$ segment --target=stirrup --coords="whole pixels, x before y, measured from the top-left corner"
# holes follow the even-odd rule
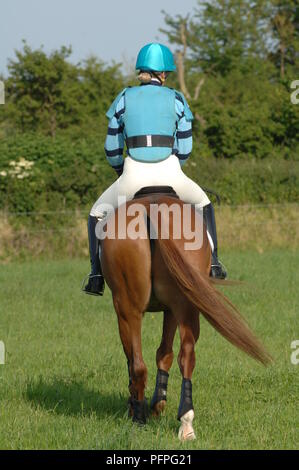
[[[90,274],[84,278],[82,286],[81,291],[89,295],[98,296],[103,296],[105,287],[104,278],[102,274],[98,274],[94,275]],[[103,283],[102,290],[101,292],[93,292],[86,289],[91,279],[93,279],[94,278],[99,278],[103,279]]]
[[[212,263],[211,265],[210,276],[217,279],[226,279],[227,275],[227,272],[224,265],[217,259],[217,262],[219,263]],[[212,274],[213,268],[216,268],[217,273],[214,275]]]

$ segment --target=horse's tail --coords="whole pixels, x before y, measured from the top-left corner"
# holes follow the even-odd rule
[[[213,327],[223,336],[234,345],[252,357],[265,365],[273,361],[272,359],[258,339],[254,335],[243,319],[239,312],[223,294],[217,291],[208,278],[192,267],[184,255],[177,246],[175,240],[169,239],[159,239],[158,242],[163,259],[170,275],[176,282],[180,289],[186,297],[204,316]]]

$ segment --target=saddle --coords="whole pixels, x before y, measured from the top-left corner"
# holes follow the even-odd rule
[[[179,197],[175,191],[171,186],[147,186],[149,187],[144,187],[140,189],[136,194],[135,192],[134,199],[136,199],[141,198],[150,195],[157,194],[161,194],[169,196],[174,198],[179,199]]]

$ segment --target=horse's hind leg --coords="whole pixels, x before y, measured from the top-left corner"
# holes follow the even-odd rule
[[[163,330],[161,342],[156,354],[156,362],[158,371],[157,371],[155,391],[151,403],[151,408],[154,415],[157,416],[161,414],[165,409],[167,396],[168,374],[173,362],[173,342],[177,327],[177,322],[174,316],[170,310],[164,311],[163,324]]]
[[[146,422],[147,409],[144,395],[147,377],[147,369],[142,356],[141,337],[142,317],[150,298],[151,288],[151,259],[150,246],[147,238],[146,224],[144,220],[143,230],[145,238],[133,239],[129,237],[124,239],[120,237],[115,240],[107,238],[103,241],[102,263],[104,276],[112,292],[113,301],[118,320],[119,331],[123,347],[129,366],[130,385],[129,386],[131,407],[134,421],[142,423]]]
[[[199,314],[197,310],[189,304],[185,304],[182,310],[176,312],[179,325],[179,330],[181,342],[181,345],[178,357],[178,362],[182,376],[182,382],[180,403],[178,411],[178,418],[181,422],[181,426],[179,432],[179,439],[183,441],[195,439],[195,435],[192,423],[194,418],[194,414],[192,398],[192,375],[195,365],[195,344],[199,336]]]
[[[141,424],[145,424],[147,415],[147,404],[144,395],[147,378],[147,369],[142,356],[141,335],[142,313],[134,309],[134,307],[124,300],[120,301],[114,298],[114,303],[118,318],[119,332],[128,363],[130,381],[129,385],[131,413],[133,417],[133,421],[137,422]]]

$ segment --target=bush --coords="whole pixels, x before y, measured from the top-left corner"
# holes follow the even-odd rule
[[[23,212],[34,212],[72,210],[76,208],[88,209],[102,192],[115,180],[116,175],[107,162],[103,148],[104,136],[99,135],[89,136],[84,139],[75,139],[70,136],[58,135],[55,139],[37,134],[22,134],[0,140],[0,209],[8,211]],[[214,189],[221,195],[223,201],[230,204],[295,202],[299,197],[299,168],[295,161],[271,159],[261,160],[231,160],[200,157],[195,151],[184,167],[184,171],[200,185]]]
[[[186,173],[199,184],[203,187],[207,187],[213,189],[221,196],[221,200],[225,203],[234,205],[239,204],[261,203],[266,204],[291,202],[295,202],[299,200],[299,165],[294,161],[270,159],[264,160],[231,160],[222,159],[193,157],[188,160],[184,168]]]
[[[0,209],[17,212],[71,209],[75,207],[88,206],[97,198],[101,191],[113,181],[114,173],[107,163],[103,147],[103,136],[90,136],[85,139],[77,140],[69,136],[60,135],[53,139],[49,137],[33,134],[22,134],[0,141],[1,164],[0,169]]]

